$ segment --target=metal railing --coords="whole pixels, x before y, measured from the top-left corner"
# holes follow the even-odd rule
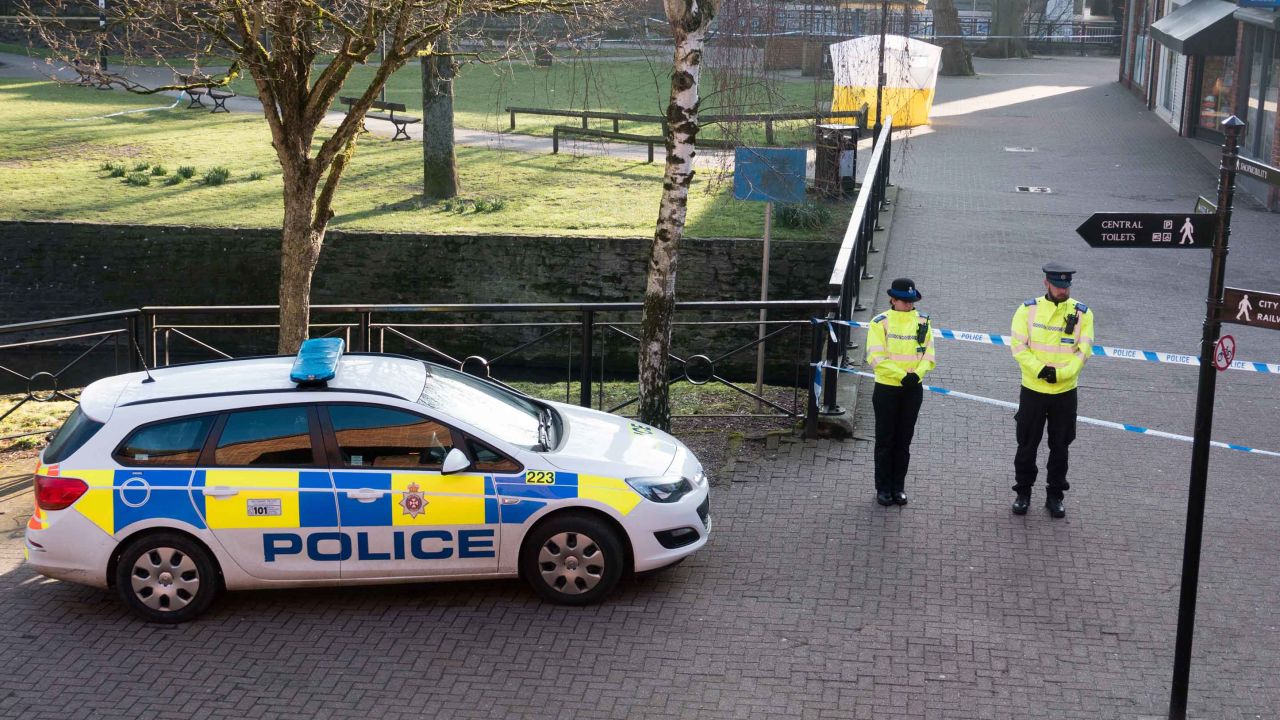
[[[633,382],[642,303],[557,303],[549,304],[313,305],[312,336],[342,336],[352,351],[393,352],[429,360],[501,382],[531,375],[554,376],[563,371],[565,401],[618,413],[637,403],[636,393],[607,399],[606,382]],[[274,354],[279,306],[158,306],[0,326],[0,393],[17,395],[14,405],[0,409],[0,420],[27,402],[77,399],[66,391],[69,372],[76,368],[76,387],[119,372],[167,366],[179,362]],[[677,303],[669,383],[715,384],[727,387],[754,403],[759,412],[728,414],[735,417],[805,418],[806,431],[814,433],[819,399],[814,394],[810,368],[820,361],[822,329],[810,320],[837,310],[837,300],[822,300]],[[753,376],[755,349],[762,342],[770,343],[770,373],[792,389],[790,402],[748,388],[737,379]],[[772,318],[764,338],[757,338],[759,309],[768,309]],[[675,417],[723,417],[727,415],[697,413]],[[60,367],[55,371],[42,369],[22,371],[19,367]],[[115,352],[103,358],[107,345]]]
[[[879,222],[879,215],[889,204],[887,197],[892,153],[892,115],[883,119],[883,127],[877,127],[874,146],[828,283],[829,298],[838,304],[832,317],[842,320],[851,320],[853,312],[867,309],[860,302],[861,281],[875,279],[867,270],[869,254],[879,252],[874,245],[874,233],[884,229]],[[823,374],[822,414],[837,414],[841,412],[836,400],[838,372],[835,368],[847,366],[850,330],[848,325],[837,325],[825,338],[824,356],[828,367]]]

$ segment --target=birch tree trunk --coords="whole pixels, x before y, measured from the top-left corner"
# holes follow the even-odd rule
[[[666,158],[660,207],[649,262],[642,321],[639,357],[639,417],[641,421],[663,429],[670,428],[669,378],[669,359],[679,248],[686,220],[688,191],[694,174],[695,141],[698,130],[699,81],[706,32],[715,15],[717,0],[664,0],[665,11],[672,30],[675,47],[669,101],[666,113]]]
[[[946,76],[971,76],[975,74],[970,54],[965,46],[954,0],[931,0],[930,4],[933,14],[936,35],[943,37],[940,74]]]

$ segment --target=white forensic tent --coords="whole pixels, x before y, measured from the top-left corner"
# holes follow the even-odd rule
[[[886,78],[883,94],[883,116],[893,115],[893,125],[898,128],[927,124],[932,103],[940,64],[942,48],[934,44],[897,35],[886,35],[885,41],[884,65]],[[869,107],[870,123],[876,116],[876,97],[880,42],[879,36],[864,36],[833,44],[830,48],[834,78],[832,112],[859,110],[864,103]]]

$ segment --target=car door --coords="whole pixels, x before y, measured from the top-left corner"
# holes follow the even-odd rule
[[[263,580],[338,580],[341,562],[352,552],[351,542],[339,530],[333,484],[327,470],[315,407],[307,405],[284,405],[228,412],[219,418],[192,482],[193,500],[220,546],[247,573]]]
[[[388,406],[338,402],[322,407],[321,418],[330,447],[330,460],[343,532],[353,538],[353,554],[342,565],[343,580],[359,580],[487,574],[497,572],[498,514],[492,479],[474,472],[441,475],[442,463],[458,437],[451,428],[422,414]]]

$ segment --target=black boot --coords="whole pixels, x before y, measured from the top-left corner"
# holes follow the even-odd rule
[[[908,502],[908,497],[906,493],[900,491],[893,494],[894,502],[898,505],[906,505]]]
[[[1030,495],[1018,494],[1016,497],[1011,509],[1015,515],[1024,515],[1028,512],[1030,499]]]
[[[877,502],[882,506],[888,506],[894,504],[894,496],[888,491],[877,491]]]
[[[1052,518],[1059,519],[1064,518],[1066,514],[1062,498],[1049,497],[1046,501],[1046,506]]]

